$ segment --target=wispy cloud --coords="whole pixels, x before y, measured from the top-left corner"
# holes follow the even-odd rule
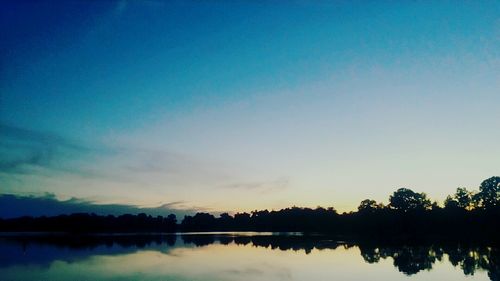
[[[0,124],[0,171],[7,173],[21,174],[28,173],[30,169],[34,168],[55,169],[64,169],[60,164],[62,159],[78,155],[89,153],[91,148],[66,138],[50,133],[21,128],[4,124]]]
[[[289,178],[282,178],[276,180],[270,181],[248,182],[235,183],[229,184],[222,186],[223,188],[245,190],[261,192],[263,193],[275,191],[279,191],[287,188],[289,184]]]
[[[130,203],[144,203],[166,194],[173,194],[172,190],[210,186],[218,176],[210,164],[201,162],[191,157],[176,153],[119,145],[111,143],[91,143],[71,139],[53,133],[0,124],[0,182],[4,192],[17,195],[50,192],[62,197],[75,196],[95,199],[95,201],[89,201],[72,199],[68,201],[56,201],[52,197],[26,198],[18,202],[26,202],[30,200],[37,206],[44,202],[47,210],[70,212],[85,210],[116,213],[133,212],[138,210],[136,205],[106,205],[98,204],[102,199]],[[140,207],[141,211],[156,214],[174,210],[180,214],[202,211],[214,211],[206,207],[191,205],[187,202],[178,200],[166,203],[157,201],[154,207]],[[29,204],[19,204],[29,210]],[[43,213],[44,208],[40,208],[38,213]],[[19,208],[17,214],[23,214]]]
[[[52,133],[4,125],[0,125],[0,180],[4,188],[3,192],[13,194],[39,194],[43,192],[51,192],[62,198],[73,196],[84,198],[92,198],[92,201],[77,202],[73,201],[62,204],[77,203],[78,207],[91,203],[105,209],[111,207],[103,207],[97,202],[121,202],[135,204],[155,204],[149,211],[156,213],[160,207],[165,209],[218,212],[207,207],[190,205],[185,199],[191,202],[203,202],[215,192],[227,192],[223,190],[246,191],[250,193],[263,194],[277,192],[288,188],[289,182],[287,178],[262,181],[242,180],[240,175],[227,166],[215,165],[213,161],[205,160],[192,156],[165,150],[153,149],[118,143],[114,140],[105,143],[87,142],[71,139]],[[155,198],[170,198],[171,202],[158,202]],[[113,208],[126,211],[122,205]],[[211,202],[207,206],[218,205]]]
[[[134,181],[134,176],[138,176],[136,180],[145,175],[158,174],[164,175],[186,173],[195,169],[199,169],[202,165],[187,157],[174,153],[137,148],[90,143],[86,143],[68,138],[52,133],[22,128],[10,125],[0,124],[0,177],[12,175],[31,175],[48,173],[52,171],[68,174],[120,182],[125,178],[129,181]]]

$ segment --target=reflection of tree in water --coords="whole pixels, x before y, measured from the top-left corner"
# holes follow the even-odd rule
[[[433,263],[437,260],[441,260],[442,256],[442,252],[438,251],[435,251],[431,248],[421,246],[419,247],[403,247],[395,250],[392,254],[394,261],[394,266],[398,268],[402,272],[408,275],[416,274],[422,270],[431,270]]]
[[[488,268],[488,275],[492,281],[499,281],[500,279],[500,250],[497,248],[490,250],[490,255],[488,261],[489,261]]]
[[[321,250],[324,249],[335,249],[339,244],[337,241],[329,239],[320,239],[313,237],[289,236],[256,236],[252,237],[235,237],[235,244],[240,244],[245,245],[251,242],[253,246],[262,247],[273,249],[299,251],[304,250],[306,254],[310,254],[313,249]]]
[[[456,267],[460,267],[465,275],[472,275],[478,270],[486,270],[491,281],[500,281],[500,250],[496,248],[481,246],[460,245],[452,244],[447,245],[417,244],[408,245],[400,244],[367,244],[362,242],[357,245],[361,251],[361,255],[367,263],[377,263],[382,259],[391,258],[395,267],[401,272],[407,275],[412,275],[424,270],[432,270],[433,266],[436,261],[442,261],[445,254],[452,265]],[[335,249],[339,247],[349,248],[357,244],[353,243],[338,242],[334,239],[329,239],[316,237],[300,236],[242,236],[229,237],[224,235],[217,237],[207,237],[199,236],[183,237],[184,243],[192,243],[198,246],[208,245],[217,241],[222,244],[226,245],[232,243],[239,245],[251,245],[257,247],[262,247],[277,250],[288,250],[299,251],[303,250],[306,254],[310,254],[312,250]]]
[[[365,248],[360,246],[361,254],[361,255],[366,262],[371,264],[379,262],[381,257],[380,249],[379,248],[369,247]]]
[[[364,260],[369,263],[377,263],[382,258],[392,257],[394,266],[398,268],[400,272],[402,272],[408,275],[416,274],[422,270],[431,270],[434,262],[442,259],[443,254],[442,250],[438,249],[436,250],[431,247],[421,246],[410,246],[388,247],[377,248],[375,247],[366,247],[360,246],[361,254]]]
[[[182,235],[181,237],[184,243],[187,244],[193,244],[198,247],[201,247],[209,245],[214,243],[215,241],[215,237],[211,235]],[[228,244],[229,243],[225,240],[224,239],[224,243]]]
[[[184,244],[190,244],[200,247],[204,247],[216,243],[223,245],[245,245],[283,251],[304,251],[309,255],[313,250],[318,251],[326,249],[334,250],[340,247],[346,248],[359,247],[363,259],[370,264],[378,263],[382,259],[391,258],[395,267],[401,272],[407,275],[412,275],[424,270],[431,270],[435,262],[443,260],[443,256],[447,255],[449,261],[453,266],[461,269],[465,275],[473,275],[478,271],[486,271],[491,281],[500,281],[500,251],[498,247],[477,246],[479,244],[431,244],[424,242],[409,244],[392,242],[357,240],[350,240],[353,242],[340,242],[334,237],[319,236],[271,235],[243,236],[235,235],[181,235],[179,240],[176,235],[161,235],[157,236],[143,235],[109,236],[64,236],[4,237],[0,242],[18,244],[20,251],[25,251],[34,245],[51,245],[58,249],[70,248],[73,254],[78,250],[82,250],[79,257],[95,254],[95,250],[102,254],[116,254],[127,250],[134,251],[138,249],[155,249],[163,251]],[[69,251],[55,251],[50,257],[44,257],[43,262],[48,262],[52,260],[63,260],[67,258],[63,254]],[[3,261],[0,254],[0,267],[9,265],[16,261],[11,255]],[[32,256],[26,256],[20,253],[18,260],[24,261]]]
[[[484,270],[488,271],[488,275],[490,279],[496,281],[500,280],[500,252],[498,248],[484,247],[469,247],[467,248],[452,248],[448,253],[450,262],[455,266],[459,266],[463,271],[465,275],[473,275],[476,270]]]
[[[460,267],[463,271],[465,275],[473,275],[477,269],[486,268],[488,267],[488,262],[485,249],[477,247],[472,248],[468,247],[454,247],[447,250],[449,257],[449,261],[456,267]]]
[[[401,272],[407,275],[412,275],[424,270],[431,270],[434,263],[442,260],[444,254],[448,254],[448,259],[453,266],[460,267],[465,275],[473,275],[478,270],[486,270],[491,281],[500,281],[500,252],[498,248],[484,247],[474,247],[459,245],[450,245],[443,247],[438,247],[433,245],[421,246],[410,246],[406,245],[402,246],[393,246],[377,247],[373,245],[360,245],[361,256],[368,263],[377,263],[381,259],[392,258],[394,266]]]

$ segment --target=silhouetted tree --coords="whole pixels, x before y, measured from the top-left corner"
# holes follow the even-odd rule
[[[469,191],[465,188],[459,187],[453,196],[448,196],[445,201],[445,206],[446,208],[457,209],[461,209],[470,211],[471,210],[475,207],[475,196],[474,192]]]
[[[197,213],[193,216],[185,216],[181,224],[181,226],[184,231],[205,231],[214,230],[214,226],[216,225],[216,220],[214,216],[208,213],[204,213],[200,212],[201,213]]]
[[[366,199],[362,201],[361,201],[359,206],[358,207],[358,211],[361,212],[366,212],[370,213],[383,208],[383,206],[382,204],[378,204],[375,200]]]
[[[465,188],[457,188],[455,195],[455,199],[456,199],[458,203],[458,207],[467,210],[471,210],[473,206],[472,205],[472,192],[469,191]]]
[[[427,197],[425,193],[417,193],[409,189],[405,188],[400,188],[391,195],[389,199],[390,204],[389,206],[394,209],[406,212],[412,210],[426,210],[431,208],[431,201]]]
[[[445,200],[444,203],[445,208],[450,209],[459,209],[459,205],[457,200],[453,197],[449,195],[448,195]]]
[[[185,216],[179,226],[175,215],[153,217],[144,213],[136,215],[128,214],[117,216],[101,216],[83,213],[50,217],[25,217],[10,219],[0,219],[0,231],[80,232],[162,232],[185,231],[256,231],[322,233],[376,237],[422,237],[435,236],[499,241],[498,235],[500,231],[500,209],[492,191],[497,192],[499,176],[483,181],[480,192],[475,194],[464,188],[458,188],[456,192],[445,200],[445,208],[440,208],[436,202],[432,203],[424,193],[417,193],[409,189],[403,188],[397,190],[389,198],[390,203],[387,208],[373,200],[368,199],[361,201],[357,212],[338,214],[333,207],[302,208],[294,207],[271,211],[265,210],[249,213],[238,213],[233,216],[223,212],[219,217],[206,213],[198,213],[193,216]],[[483,203],[479,208],[473,208],[476,196]]]
[[[177,219],[175,214],[169,214],[166,219],[169,223],[174,224],[174,225],[177,224]]]
[[[227,213],[222,213],[219,218],[218,221],[219,229],[223,229],[226,227],[234,227],[233,223],[234,221],[233,217]]]
[[[433,201],[430,207],[431,210],[436,211],[441,209],[441,207],[440,207],[438,202],[437,201]]]
[[[500,205],[500,177],[492,177],[487,179],[482,182],[479,188],[480,192],[479,191],[478,196],[481,201],[482,206],[485,208],[490,208],[495,207]]]

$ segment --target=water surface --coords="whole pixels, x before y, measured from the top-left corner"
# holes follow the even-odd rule
[[[13,236],[0,238],[0,275],[2,280],[195,280],[203,281],[214,280],[410,280],[500,280],[500,253],[498,248],[485,245],[450,243],[445,244],[427,243],[374,243],[346,241],[320,236],[274,235],[267,233],[153,235],[77,236]]]

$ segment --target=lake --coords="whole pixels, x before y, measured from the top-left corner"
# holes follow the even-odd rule
[[[324,236],[304,236],[297,234],[278,235],[270,233],[221,233],[199,234],[192,233],[171,235],[106,235],[84,236],[49,235],[9,235],[0,237],[0,280],[16,280],[197,280],[201,281],[216,280],[420,280],[500,280],[500,249],[487,244],[455,243],[408,243],[352,241]]]

